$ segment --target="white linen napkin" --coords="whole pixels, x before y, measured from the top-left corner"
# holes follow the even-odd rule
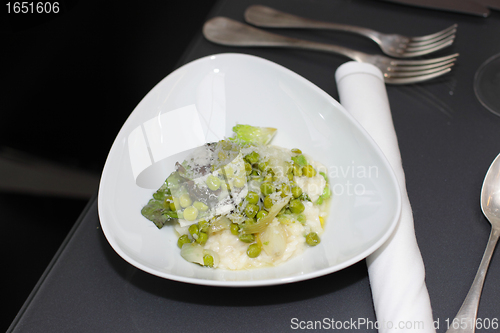
[[[387,158],[394,171],[400,186],[402,197],[402,210],[398,225],[392,235],[384,245],[367,258],[369,277],[373,298],[379,332],[435,332],[429,296],[425,283],[425,272],[422,258],[416,240],[414,229],[412,212],[405,185],[405,177],[396,135],[394,128],[386,89],[381,71],[373,65],[355,62],[348,62],[339,67],[335,74],[339,95],[341,103],[367,131],[379,146]]]

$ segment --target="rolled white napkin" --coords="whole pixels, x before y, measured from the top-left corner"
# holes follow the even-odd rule
[[[425,271],[422,258],[415,237],[412,212],[405,185],[405,178],[396,134],[394,128],[386,89],[381,71],[373,65],[355,62],[348,62],[338,68],[335,75],[341,103],[367,131],[379,146],[387,158],[394,171],[400,186],[402,197],[402,210],[398,225],[392,235],[384,245],[367,258],[369,277],[373,298],[379,332],[435,332],[429,296],[425,283]]]

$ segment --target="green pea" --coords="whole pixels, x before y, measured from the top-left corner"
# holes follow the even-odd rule
[[[259,210],[259,206],[258,206],[255,204],[247,204],[247,206],[245,208],[245,214],[249,217],[253,218],[257,213]]]
[[[200,220],[198,223],[198,228],[200,232],[204,232],[207,233],[209,229],[209,223],[205,220]]]
[[[246,175],[250,175],[252,172],[252,168],[251,164],[250,164],[247,162],[245,162],[245,169]]]
[[[317,205],[321,205],[322,204],[324,199],[323,198],[321,195],[316,202]]]
[[[200,234],[199,233],[199,228],[197,224],[193,224],[189,226],[188,230],[189,232],[192,236]]]
[[[293,174],[298,177],[302,176],[302,168],[296,164],[294,164],[292,170]]]
[[[291,172],[287,174],[288,180],[291,181],[293,180],[293,176],[294,178],[293,172]]]
[[[239,240],[246,243],[251,243],[255,241],[255,235],[253,234],[243,234],[239,235]]]
[[[253,152],[244,157],[244,159],[250,163],[251,164],[257,163],[260,157],[259,153]]]
[[[274,205],[274,203],[271,197],[270,196],[266,196],[264,200],[264,204],[263,202],[265,208],[269,209],[270,208]]]
[[[268,215],[268,212],[265,210],[261,210],[257,213],[256,217],[258,221],[259,220],[264,217]]]
[[[195,207],[191,206],[190,206],[186,208],[185,209],[183,212],[183,218],[188,221],[195,221],[198,215],[198,211]]]
[[[204,232],[199,232],[198,237],[196,240],[196,242],[202,245],[204,245],[208,239],[208,234]]]
[[[264,182],[272,182],[273,180],[273,174],[269,173],[265,175],[264,178]]]
[[[274,192],[274,185],[269,182],[263,182],[260,187],[262,194],[267,195],[268,195]]]
[[[303,212],[305,208],[304,204],[299,200],[297,199],[293,199],[295,200],[291,200],[289,204],[289,208],[293,214],[299,214]]]
[[[298,221],[302,224],[304,225],[306,221],[306,218],[304,214],[298,214],[297,218],[297,222]]]
[[[254,218],[246,218],[244,222],[247,225],[254,224],[256,223],[256,219]]]
[[[203,260],[204,266],[209,267],[213,267],[214,265],[214,261],[213,256],[209,255],[210,254],[206,254],[203,256]]]
[[[207,205],[202,202],[198,201],[195,201],[193,204],[194,207],[200,211],[204,212],[208,210],[210,208]]]
[[[288,184],[284,183],[281,186],[281,197],[285,197],[290,194],[290,186]]]
[[[178,238],[177,245],[180,248],[182,248],[183,245],[191,242],[191,241],[188,236],[189,235],[183,234],[185,235],[182,235]]]
[[[303,175],[309,177],[314,177],[316,175],[316,171],[311,165],[307,165],[303,167],[302,170]]]
[[[303,193],[302,189],[298,186],[293,186],[295,187],[292,187],[291,191],[294,198],[299,198],[302,194]]]
[[[316,232],[312,232],[306,235],[306,243],[310,246],[315,246],[319,244],[320,243],[320,239]]]
[[[258,163],[258,166],[257,166],[260,171],[264,171],[267,170],[269,162],[268,164],[267,160],[266,162],[262,162]]]
[[[172,211],[176,211],[176,207],[174,202],[170,202],[170,210]]]
[[[190,194],[184,193],[186,194],[181,195],[179,199],[179,202],[182,208],[185,208],[191,205],[192,203],[192,201],[189,195]]]
[[[239,225],[235,223],[232,223],[230,226],[230,230],[232,234],[237,236],[239,233]]]
[[[255,243],[248,246],[247,253],[248,257],[253,258],[255,258],[259,256],[261,252],[261,247],[259,244]]]
[[[250,191],[249,191],[246,197],[247,202],[251,204],[257,204],[259,200],[259,196],[256,192]]]
[[[206,180],[206,183],[209,189],[213,191],[215,191],[220,188],[221,184],[221,182],[219,178],[213,175],[209,175]]]

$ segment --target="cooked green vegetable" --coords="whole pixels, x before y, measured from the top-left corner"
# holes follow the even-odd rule
[[[253,152],[245,156],[244,159],[250,164],[254,164],[258,162],[260,157],[259,154],[253,151]]]
[[[191,206],[189,206],[184,210],[183,215],[184,219],[185,219],[188,221],[195,221],[198,215],[198,211],[195,207]]]
[[[269,195],[267,196],[266,196],[263,203],[265,208],[268,209],[270,209],[273,205],[274,204],[272,199]]]
[[[274,128],[261,127],[257,127],[249,125],[237,125],[233,127],[233,132],[235,133],[235,137],[230,139],[242,144],[263,145],[267,145],[272,139],[276,133],[277,130]]]
[[[314,177],[316,175],[316,171],[311,165],[307,165],[303,167],[302,170],[303,175],[309,177]]]
[[[210,254],[205,254],[203,257],[203,265],[209,267],[213,267],[214,265],[214,260],[213,256],[209,255]]]
[[[196,242],[202,245],[204,245],[208,239],[208,237],[207,233],[203,232],[199,232],[198,237],[196,240]]]
[[[169,210],[165,208],[162,201],[155,199],[151,199],[146,206],[142,207],[141,214],[146,217],[150,220],[160,229],[168,222],[172,220],[178,216]]]
[[[262,250],[260,245],[256,243],[249,245],[248,250],[247,248],[247,253],[248,257],[253,258],[255,258],[259,256]]]
[[[252,218],[257,214],[259,210],[259,206],[258,206],[255,204],[247,204],[247,205],[245,209],[245,215],[246,213],[247,217]]]
[[[260,188],[263,195],[268,195],[274,192],[274,187],[272,183],[268,181],[266,181],[261,184]]]
[[[206,181],[206,183],[209,189],[213,191],[214,191],[218,190],[221,184],[221,182],[219,178],[215,176],[211,175],[209,175]]]
[[[259,196],[256,192],[250,191],[249,191],[246,197],[247,202],[251,204],[257,204],[259,201]]]
[[[294,161],[296,165],[300,166],[298,167],[303,167],[307,165],[307,161],[305,157],[302,155],[297,155],[299,156],[295,156],[291,157],[292,161]]]
[[[171,222],[176,222],[180,224],[175,230],[181,234],[177,241],[177,245],[181,250],[181,256],[187,261],[209,267],[219,267],[219,254],[211,249],[221,249],[235,242],[241,242],[230,251],[256,259],[254,263],[272,258],[278,262],[287,249],[287,243],[296,236],[307,234],[305,238],[307,245],[314,246],[320,243],[319,233],[319,224],[307,220],[306,216],[319,211],[317,207],[331,197],[331,192],[326,174],[310,164],[299,148],[288,149],[266,146],[275,134],[275,129],[258,127],[247,125],[238,125],[233,128],[235,135],[230,139],[204,145],[193,155],[181,163],[175,163],[175,169],[140,212],[159,228]],[[312,190],[308,185],[324,187],[318,199],[318,190]],[[322,179],[305,179],[314,177],[319,172],[326,181],[326,186]],[[322,229],[325,222],[324,210],[319,217]],[[315,201],[313,208],[308,192]]]
[[[320,243],[320,239],[316,232],[312,232],[306,235],[306,243],[310,246],[315,246],[319,244]]]
[[[298,186],[293,186],[291,190],[292,194],[294,198],[299,198],[302,194],[303,193],[302,189]]]
[[[268,216],[268,212],[265,210],[263,209],[261,210],[257,213],[256,218],[258,220],[266,216],[267,214]]]
[[[297,214],[299,214],[303,212],[305,208],[304,204],[299,200],[297,199],[295,199],[290,201],[289,207],[292,213]]]
[[[268,224],[277,216],[281,209],[287,205],[289,201],[290,197],[286,197],[275,203],[269,211],[268,215],[259,220],[254,224],[247,225],[243,224],[240,228],[242,233],[246,234],[250,234],[257,233],[264,231]]]
[[[237,236],[239,233],[239,225],[235,223],[232,223],[230,227],[230,230],[232,234]]]
[[[199,234],[199,229],[198,225],[194,224],[193,224],[189,226],[188,230],[191,235],[194,236]]]
[[[178,239],[178,240],[177,244],[179,248],[182,248],[183,245],[191,242],[191,241],[188,236],[189,235],[183,234],[185,235],[181,235]]]
[[[198,228],[200,232],[205,232],[206,234],[209,230],[210,225],[207,221],[203,220],[200,220],[198,223]]]
[[[255,241],[255,235],[251,234],[241,234],[238,236],[241,241],[247,243],[251,243]]]

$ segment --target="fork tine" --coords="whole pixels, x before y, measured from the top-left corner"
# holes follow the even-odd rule
[[[421,48],[406,48],[405,53],[401,54],[401,57],[415,57],[432,53],[447,47],[453,44],[454,40],[454,36],[452,36],[452,38],[445,40],[442,42],[436,44],[431,47]]]
[[[415,77],[416,76],[432,74],[436,72],[439,72],[443,70],[451,68],[455,64],[453,63],[448,63],[446,64],[441,66],[423,70],[420,70],[420,67],[415,68],[413,66],[413,70],[403,71],[393,71],[389,69],[389,71],[385,73],[384,72],[384,77],[393,78]]]
[[[447,39],[454,38],[455,38],[456,34],[456,30],[453,30],[449,32],[449,33],[441,35],[438,37],[425,41],[414,41],[410,40],[407,45],[410,47],[423,47],[437,43]]]
[[[454,62],[456,60],[454,59],[440,63],[436,63],[424,65],[408,65],[410,66],[403,65],[391,66],[387,68],[388,71],[393,72],[407,72],[424,71],[426,70],[440,68]]]
[[[457,29],[458,25],[456,24],[453,25],[439,32],[431,34],[424,36],[415,37],[411,37],[410,40],[416,42],[422,41],[426,41],[434,39],[437,37],[441,36],[441,35],[449,33],[449,32]]]
[[[450,30],[445,33],[438,35],[433,38],[432,38],[425,40],[415,40],[411,37],[407,45],[418,46],[422,46],[432,44],[440,41],[451,36],[455,36],[457,30],[455,29],[451,29],[453,30]]]
[[[397,78],[384,78],[384,81],[389,84],[401,85],[406,84],[411,84],[425,81],[438,77],[447,73],[451,71],[451,68],[448,68],[441,71],[436,72],[432,74],[422,75],[413,77]]]
[[[409,72],[424,71],[432,69],[437,69],[442,68],[455,62],[456,58],[452,58],[447,60],[439,62],[429,63],[425,63],[415,64],[412,60],[412,64],[405,64],[404,62],[400,62],[396,66],[395,64],[391,64],[387,67],[387,71],[392,73],[399,72]]]
[[[438,41],[428,44],[414,44],[410,43],[405,50],[408,51],[418,51],[433,48],[438,45],[445,44],[451,41],[452,43],[455,38],[455,35],[451,35],[447,37]]]
[[[442,57],[429,59],[410,60],[402,59],[404,60],[391,59],[390,64],[390,65],[417,66],[421,66],[425,65],[436,64],[448,61],[452,61],[460,55],[456,53],[451,55]]]

